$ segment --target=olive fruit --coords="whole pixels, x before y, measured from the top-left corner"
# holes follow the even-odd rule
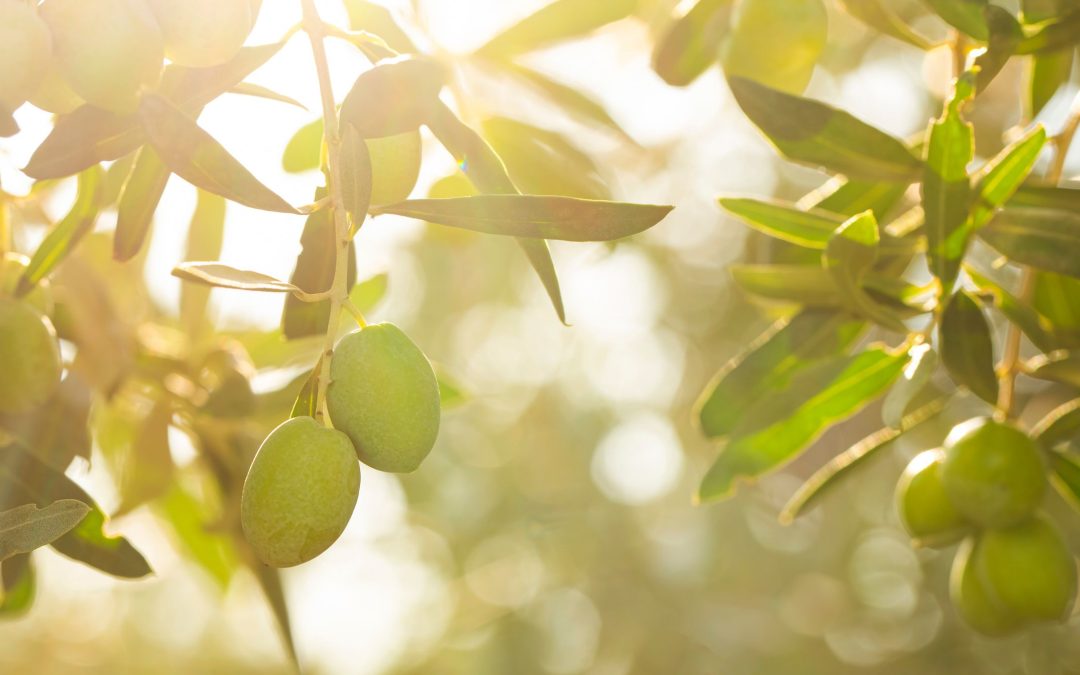
[[[30,259],[25,255],[14,252],[9,252],[0,257],[0,296],[15,297],[19,282],[29,265]],[[42,279],[21,299],[46,316],[52,316],[55,308],[51,286],[48,279]]]
[[[53,328],[49,320],[28,303],[14,298],[0,297],[0,412],[14,413],[27,411],[46,402],[59,384],[61,372],[61,363],[58,342]]]
[[[998,603],[978,573],[974,555],[979,540],[973,536],[966,539],[956,553],[951,570],[950,581],[950,596],[953,604],[968,625],[979,632],[989,636],[1002,636],[1016,631],[1022,628],[1025,622],[1021,616]]]
[[[1077,590],[1077,573],[1074,559],[1057,528],[1047,516],[1038,514],[1024,522],[1005,529],[987,530],[981,534],[972,554],[972,560],[978,575],[997,604],[1028,621],[1062,621],[1071,613]]]
[[[922,452],[911,460],[898,482],[896,492],[897,511],[903,525],[912,538],[921,545],[934,546],[944,546],[960,540],[971,527],[946,494],[941,477],[945,454],[939,448]]]
[[[38,15],[34,7],[26,2],[9,0],[0,0],[0,79],[0,111],[11,113],[34,93],[49,61],[52,48],[52,40],[47,26]]]
[[[160,28],[164,43],[165,55],[176,64],[193,67],[207,67],[221,64],[229,60],[238,53],[254,24],[253,4],[247,0],[187,0],[180,2],[173,0],[147,0]]]
[[[383,205],[405,200],[411,192],[417,181],[421,165],[422,146],[419,130],[393,136],[367,139],[366,143],[368,147],[372,169],[372,184],[370,201],[371,205]]]
[[[348,523],[357,500],[360,480],[359,466],[351,443],[343,433],[323,426],[311,417],[297,417],[286,421],[273,430],[262,443],[250,467],[243,488],[241,502],[241,521],[245,537],[260,560],[273,567],[289,567],[309,561],[320,554],[336,541]]]
[[[439,387],[430,363],[420,349],[394,324],[384,323],[370,326],[345,336],[339,343],[331,360],[327,402],[332,423],[352,440],[361,461],[374,468],[390,472],[410,472],[416,469],[431,450],[437,437],[440,419]]]
[[[94,106],[127,114],[135,109],[139,88],[153,86],[159,81],[164,56],[160,32],[154,17],[143,0],[46,0],[41,6],[41,15],[52,33],[54,53],[60,72],[76,94]]]
[[[744,77],[773,88],[800,94],[810,80],[815,65],[826,44],[828,29],[826,8],[821,0],[742,0],[735,4],[727,37],[721,48],[721,62],[726,75]]]
[[[1032,439],[1014,426],[987,418],[975,418],[955,426],[946,438],[942,479],[946,490],[955,507],[969,519],[985,527],[998,528],[1018,523],[1032,514],[1041,502],[1047,483],[1044,464],[1038,447]]]

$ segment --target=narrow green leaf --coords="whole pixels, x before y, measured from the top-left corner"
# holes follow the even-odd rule
[[[989,36],[989,28],[984,12],[989,5],[988,0],[922,0],[926,4],[944,20],[954,27],[977,40],[985,42]]]
[[[141,505],[167,493],[174,479],[174,465],[171,454],[168,432],[173,416],[172,401],[167,397],[160,397],[144,418],[140,420],[126,458],[120,483],[121,503],[114,516],[127,513]]]
[[[717,62],[722,37],[728,27],[732,0],[698,0],[684,15],[674,19],[657,41],[652,57],[653,69],[664,81],[673,86],[687,86]]]
[[[900,429],[911,405],[929,383],[938,366],[938,355],[927,343],[919,343],[909,350],[910,361],[905,367],[901,375],[885,397],[882,407],[882,418],[885,425],[892,429]]]
[[[974,136],[972,126],[962,117],[961,108],[974,96],[974,77],[969,71],[956,80],[954,92],[940,117],[931,124],[922,187],[922,199],[931,273],[940,280],[944,292],[950,292],[967,246],[968,230],[965,226],[968,219],[971,191],[967,168],[974,155]]]
[[[226,212],[226,202],[223,197],[198,189],[196,204],[189,226],[184,257],[184,261],[215,260],[220,257],[224,238],[224,228]],[[207,310],[211,289],[201,284],[181,284],[180,293],[180,319],[189,336],[196,340],[208,327]]]
[[[172,275],[186,281],[203,284],[208,286],[258,292],[291,293],[301,290],[297,286],[258,272],[241,270],[217,262],[182,262],[172,270]]]
[[[1080,431],[1080,399],[1074,399],[1055,408],[1032,427],[1031,433],[1032,437],[1047,449],[1051,449],[1060,444],[1073,440]]]
[[[745,265],[737,264],[729,267],[729,271],[737,285],[744,291],[767,299],[794,303],[811,307],[839,308],[841,304],[841,295],[831,274],[820,265]]]
[[[907,332],[901,319],[874,301],[864,290],[865,279],[878,257],[880,241],[877,222],[870,210],[850,218],[838,227],[830,239],[822,256],[822,263],[832,278],[839,292],[842,305],[851,312],[893,330]]]
[[[872,210],[879,223],[886,222],[886,218],[906,193],[909,182],[860,181],[832,179],[820,188],[804,196],[799,202],[799,206],[806,206],[846,217],[850,217],[867,210]]]
[[[75,527],[90,511],[90,507],[80,501],[69,499],[60,499],[43,508],[39,508],[33,504],[27,504],[0,512],[0,562],[19,554],[24,554],[51,543]]]
[[[699,502],[715,501],[729,497],[733,494],[737,481],[752,479],[782,466],[797,456],[827,428],[855,413],[884,392],[901,372],[908,361],[907,352],[892,353],[882,347],[872,347],[861,353],[838,362],[839,368],[830,370],[827,381],[814,383],[820,385],[817,393],[806,399],[789,414],[785,414],[771,424],[743,435],[736,435],[724,446],[718,459],[703,480],[697,496]]]
[[[609,241],[637,234],[655,225],[670,213],[672,207],[577,199],[568,197],[524,195],[478,195],[458,198],[409,200],[372,209],[372,215],[393,214],[490,234],[573,241]]]
[[[1080,460],[1073,453],[1057,452],[1052,452],[1048,454],[1052,472],[1051,477],[1051,482],[1059,492],[1074,509],[1080,510]]]
[[[113,575],[128,578],[144,577],[152,571],[140,553],[123,537],[108,537],[104,531],[105,515],[85,491],[61,473],[49,467],[29,454],[13,446],[8,446],[0,455],[0,508],[5,509],[28,503],[44,506],[60,499],[74,499],[90,506],[91,510],[76,527],[53,542],[53,548],[67,556]]]
[[[134,257],[141,249],[152,224],[152,220],[171,173],[151,146],[145,146],[140,149],[132,172],[124,187],[119,205],[114,244],[113,257],[119,261],[127,261]]]
[[[1023,208],[1009,207],[999,212],[978,234],[983,240],[1015,263],[1032,266],[1038,269],[1080,278],[1080,255],[1075,254],[1080,250],[1080,214],[1053,209]]]
[[[864,329],[864,323],[846,314],[809,310],[775,323],[743,352],[736,356],[723,367],[706,389],[696,406],[696,414],[703,432],[707,437],[714,438],[730,434],[750,407],[759,402],[768,400],[775,392],[786,388],[794,375],[814,363],[842,353],[855,342]]]
[[[305,125],[295,132],[288,142],[282,156],[282,166],[285,171],[291,173],[298,173],[318,169],[320,165],[320,158],[323,141],[323,120],[319,118]]]
[[[1031,303],[1032,310],[1043,315],[1051,326],[1057,338],[1066,346],[1080,346],[1080,279],[1048,272],[1036,272],[1034,276],[1034,290]]]
[[[254,559],[254,555],[250,554],[251,559],[248,565],[256,577],[272,611],[285,646],[288,658],[297,672],[302,672],[297,654],[291,627],[289,611],[282,584],[280,570],[265,565]]]
[[[1075,49],[1069,48],[1059,51],[1033,55],[1031,60],[1028,86],[1027,117],[1033,118],[1040,113],[1062,86],[1069,81],[1073,69]]]
[[[57,119],[49,135],[36,150],[24,171],[27,175],[39,180],[73,175],[103,161],[116,160],[138,149],[147,140],[136,114],[123,115],[85,105]],[[234,58],[224,64],[210,68],[187,68],[173,65],[166,68],[160,89],[184,111],[195,114],[210,101],[233,87],[277,53],[288,39],[276,43],[243,48]]]
[[[996,404],[998,393],[998,382],[994,367],[993,340],[989,323],[981,307],[966,291],[960,291],[953,296],[946,305],[940,320],[940,352],[943,363],[955,382],[991,404]]]
[[[308,293],[320,293],[330,290],[335,272],[336,250],[334,225],[330,209],[323,209],[308,216],[301,238],[301,250],[289,282]],[[330,316],[330,300],[310,303],[291,295],[286,298],[283,310],[281,326],[284,337],[289,341],[309,336],[325,334]],[[355,246],[350,239],[347,263],[347,285],[350,289],[356,281]],[[320,190],[315,197],[320,197],[326,191]]]
[[[1065,384],[1080,389],[1080,354],[1064,350],[1058,350],[1050,353],[1036,356],[1029,360],[1027,364],[1026,374],[1036,378]]]
[[[915,31],[891,9],[887,0],[840,0],[841,6],[851,15],[884,34],[890,36],[924,51],[930,50],[933,46],[932,42]]]
[[[556,0],[497,35],[475,52],[486,57],[504,59],[556,43],[586,35],[601,27],[630,16],[638,6],[638,0],[590,0],[586,4],[576,0]]]
[[[469,401],[470,396],[463,388],[458,381],[446,372],[445,368],[438,364],[433,364],[439,388],[440,396],[440,405],[443,410],[459,407]]]
[[[24,554],[0,563],[0,581],[3,587],[3,592],[0,596],[0,617],[8,617],[24,613],[31,607],[36,594],[36,577],[30,554]]]
[[[845,217],[820,209],[799,209],[793,206],[774,201],[767,201],[743,198],[722,198],[718,201],[724,209],[740,217],[756,230],[773,237],[801,246],[818,250],[824,250],[832,237],[835,230],[844,223]]]
[[[1009,202],[1009,206],[1024,207],[1054,208],[1069,211],[1075,211],[1080,210],[1080,189],[1043,185],[1033,181],[1029,181],[1017,189],[1013,197]]]
[[[342,198],[345,209],[351,219],[351,227],[353,231],[359,228],[366,218],[368,209],[371,203],[373,180],[371,156],[366,143],[353,126],[347,124],[342,131],[340,154],[342,189]]]
[[[395,20],[391,12],[382,5],[364,0],[344,0],[351,28],[370,32],[382,38],[390,48],[400,53],[413,53],[419,51],[408,36]]]
[[[1054,20],[1043,23],[1036,31],[1027,35],[1017,48],[1017,54],[1043,54],[1057,52],[1063,49],[1075,46],[1080,39],[1080,10],[1073,9]]]
[[[341,106],[340,117],[342,124],[352,125],[363,139],[391,136],[413,131],[430,120],[440,104],[438,97],[446,79],[445,69],[437,62],[428,58],[405,56],[383,61],[361,74],[356,80]]]
[[[983,9],[988,31],[987,45],[975,56],[974,64],[978,69],[976,90],[981,93],[1005,66],[1018,48],[1024,36],[1023,30],[1016,18],[1007,10],[994,4]]]
[[[240,82],[229,89],[228,93],[264,99],[283,103],[297,107],[303,110],[308,110],[306,106],[293,98],[275,91],[265,86],[247,82]]]
[[[321,372],[322,356],[321,356],[305,381],[293,405],[290,415],[291,418],[300,417],[309,417],[316,418],[318,411],[318,403],[317,398],[319,378]]]
[[[906,432],[931,419],[942,411],[946,402],[942,399],[937,399],[904,416],[895,426],[883,428],[864,438],[817,470],[796,492],[787,502],[779,515],[780,523],[789,524],[814,505],[843,479],[848,477],[856,470]]]
[[[900,140],[861,121],[849,114],[818,101],[781,92],[744,78],[733,77],[728,79],[732,93],[742,110],[785,156],[792,160],[846,175],[850,178],[883,181],[910,181],[918,175],[922,164]]]
[[[147,93],[140,98],[139,117],[147,136],[162,160],[171,171],[195,186],[252,208],[285,213],[297,214],[297,210],[260,182],[216,141],[184,113],[159,95]]]
[[[501,159],[477,133],[466,125],[443,103],[436,107],[434,116],[428,123],[429,128],[451,155],[478,191],[485,194],[519,194],[518,190],[509,176]],[[516,238],[541,281],[560,321],[566,323],[565,311],[558,279],[547,242],[522,238]]]
[[[984,298],[988,298],[1008,320],[1020,328],[1027,337],[1041,350],[1053,350],[1059,340],[1055,334],[1055,325],[1044,315],[1028,304],[1022,302],[1012,294],[988,277],[978,272],[969,266],[964,269]]]
[[[94,166],[79,174],[76,200],[70,211],[49,233],[38,247],[18,282],[16,294],[20,296],[25,295],[43,279],[56,269],[57,265],[71,253],[82,239],[92,230],[98,215],[103,187],[104,174],[99,166]]]
[[[1046,142],[1046,133],[1042,125],[1036,125],[1023,136],[1004,148],[971,177],[976,198],[972,215],[971,227],[976,230],[986,224],[997,209],[1005,205],[1028,176]]]
[[[483,135],[504,162],[513,182],[526,194],[567,196],[588,199],[610,199],[610,193],[599,172],[599,168],[592,159],[561,134],[507,118],[496,117],[485,120],[482,124]]]

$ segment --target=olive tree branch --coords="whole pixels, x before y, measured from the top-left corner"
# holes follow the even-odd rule
[[[324,125],[324,135],[327,146],[327,183],[334,228],[335,264],[333,281],[330,292],[330,309],[318,380],[316,415],[323,424],[329,424],[324,405],[329,380],[330,368],[342,305],[347,298],[347,277],[349,242],[349,227],[345,213],[342,186],[340,159],[340,134],[324,41],[327,34],[326,27],[319,15],[313,0],[301,0],[303,15],[302,23],[310,41],[318,77]]]

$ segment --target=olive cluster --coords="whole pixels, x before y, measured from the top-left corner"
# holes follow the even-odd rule
[[[304,563],[325,551],[340,535],[349,521],[358,496],[360,475],[357,459],[375,469],[391,472],[410,472],[416,470],[435,444],[441,414],[439,385],[429,361],[412,340],[394,324],[384,323],[366,327],[341,338],[332,356],[326,402],[333,429],[308,416],[295,417],[278,426],[262,443],[249,470],[242,493],[241,518],[246,538],[262,561],[278,568]]]
[[[962,541],[954,559],[949,589],[954,605],[969,625],[987,635],[1009,634],[1037,622],[1065,620],[1072,610],[1077,590],[1077,574],[1074,560],[1057,527],[1039,508],[1047,488],[1046,469],[1039,445],[1017,427],[987,418],[976,418],[957,425],[948,435],[943,448],[924,451],[911,461],[897,485],[897,503],[901,522],[918,545],[941,547]]]
[[[41,3],[25,0],[0,0],[0,93],[0,112],[10,114],[26,101],[52,113],[65,114],[85,103],[124,114],[134,111],[140,89],[156,87],[162,73],[164,58],[180,66],[209,67],[226,62],[240,50],[255,22],[262,0],[45,0]]]

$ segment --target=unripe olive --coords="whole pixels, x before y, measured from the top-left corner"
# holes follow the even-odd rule
[[[417,181],[421,165],[422,146],[419,130],[393,136],[367,139],[366,143],[368,147],[372,168],[372,187],[370,201],[371,205],[382,205],[398,202],[407,199]]]
[[[51,323],[39,312],[26,302],[7,297],[0,297],[0,412],[14,413],[27,411],[46,402],[59,384],[62,367],[57,339]]]
[[[341,338],[331,362],[327,401],[332,423],[352,440],[361,461],[376,469],[392,472],[409,472],[415,470],[430,451],[437,437],[440,419],[439,387],[430,363],[420,349],[394,324],[385,323],[370,326]]]
[[[255,23],[250,0],[187,0],[180,2],[173,0],[147,0],[160,28],[164,42],[165,54],[175,64],[193,67],[207,67],[221,64],[236,56]]]
[[[52,43],[48,28],[38,15],[34,7],[24,2],[0,0],[0,71],[0,111],[11,113],[34,93],[50,59]]]
[[[60,72],[76,94],[95,106],[123,113],[134,111],[140,87],[152,87],[159,81],[164,56],[160,32],[153,15],[143,0],[45,0],[41,7],[41,16],[48,25],[53,37],[54,53]]]
[[[1020,522],[1032,514],[1041,502],[1047,483],[1044,464],[1039,448],[1032,439],[1016,427],[987,418],[975,418],[962,423],[952,429],[945,441],[945,461],[941,476],[946,490],[955,507],[969,519],[985,527],[1000,528]]]
[[[725,74],[751,79],[773,88],[800,94],[808,83],[817,60],[826,45],[828,29],[826,8],[821,0],[742,0],[735,4],[727,37],[721,49],[721,61]]]
[[[980,579],[998,605],[1029,621],[1062,621],[1070,614],[1077,591],[1077,574],[1075,562],[1060,533],[1051,520],[1043,514],[1038,514],[1017,525],[1002,530],[987,530],[981,535],[973,553],[973,562]]]
[[[922,452],[911,460],[898,482],[896,490],[897,511],[903,525],[912,538],[921,545],[932,546],[945,546],[960,540],[970,529],[970,525],[953,504],[946,493],[941,478],[944,454],[939,448]]]
[[[0,257],[0,296],[15,297],[19,281],[29,265],[30,260],[27,256],[14,252],[9,252]],[[42,279],[21,300],[28,303],[46,317],[52,316],[55,308],[52,290],[48,279]]]
[[[360,478],[359,468],[351,442],[343,433],[323,426],[311,417],[295,417],[281,424],[263,441],[251,465],[244,484],[241,502],[241,523],[247,540],[260,560],[273,567],[289,567],[309,561],[327,549],[345,529],[357,501]]]
[[[979,543],[975,535],[966,539],[957,551],[951,570],[950,581],[950,596],[954,605],[967,624],[979,632],[989,636],[1003,636],[1021,629],[1025,622],[1021,616],[998,603],[978,573],[974,555]]]

